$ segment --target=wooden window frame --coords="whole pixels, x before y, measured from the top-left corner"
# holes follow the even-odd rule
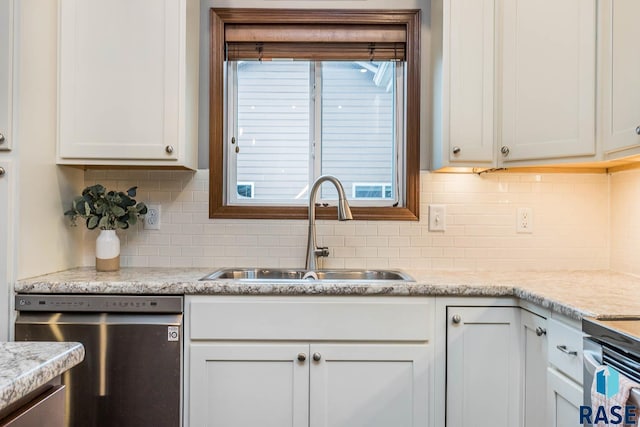
[[[212,8],[210,12],[210,143],[209,165],[210,171],[209,218],[259,219],[307,219],[309,209],[305,206],[235,206],[225,205],[224,194],[225,171],[224,164],[224,107],[224,78],[225,50],[224,29],[226,24],[344,24],[405,25],[407,34],[406,47],[406,114],[405,179],[405,207],[352,207],[353,218],[357,220],[395,220],[414,221],[419,219],[420,161],[420,10],[372,10],[260,9]],[[316,207],[316,218],[321,219],[332,219],[336,217],[336,207]]]

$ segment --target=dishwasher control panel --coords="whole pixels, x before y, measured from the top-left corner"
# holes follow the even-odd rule
[[[68,312],[133,312],[138,313],[142,312],[161,313],[182,313],[182,296],[152,296],[106,295],[52,295],[20,294],[15,297],[15,311]]]

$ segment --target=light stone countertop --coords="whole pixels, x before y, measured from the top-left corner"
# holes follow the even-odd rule
[[[306,284],[281,282],[244,283],[230,280],[198,281],[213,269],[191,268],[122,268],[119,272],[97,273],[93,267],[83,267],[18,281],[14,289],[19,293],[168,294],[203,295],[390,295],[517,297],[578,320],[585,316],[601,318],[640,317],[640,278],[629,275],[607,271],[500,272],[435,272],[415,277],[417,282],[412,283],[325,281]]]
[[[71,342],[0,342],[0,410],[1,410],[78,364],[84,359],[85,354],[83,344]]]

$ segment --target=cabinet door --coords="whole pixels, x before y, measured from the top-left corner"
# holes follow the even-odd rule
[[[0,0],[0,151],[9,150],[12,142],[11,134],[12,116],[12,88],[13,84],[12,73],[13,62],[12,59],[13,51],[12,47],[13,43],[13,0]]]
[[[510,307],[448,307],[447,346],[447,376],[446,407],[447,427],[512,427],[520,425],[519,417],[520,399],[520,357],[518,308]]]
[[[640,15],[640,3],[636,0],[604,0],[602,4],[601,12],[603,21],[601,43],[602,54],[601,58],[602,92],[602,125],[605,151],[609,153],[640,146],[640,68],[640,57],[637,44],[640,39],[640,27],[637,22]]]
[[[443,97],[443,139],[449,145],[443,148],[449,151],[442,154],[453,164],[466,163],[474,165],[493,162],[495,158],[494,136],[495,14],[495,0],[445,0],[443,7]]]
[[[59,154],[61,158],[110,159],[143,159],[174,160],[178,158],[179,126],[184,117],[179,117],[181,99],[180,74],[181,17],[184,0],[60,0],[59,45]]]
[[[523,309],[521,313],[521,338],[523,346],[523,378],[524,408],[523,412],[524,420],[524,427],[537,427],[546,425],[546,405],[547,401],[546,394],[547,387],[546,374],[548,362],[547,357],[546,319]]]
[[[583,394],[582,387],[570,379],[554,369],[549,368],[547,377],[548,385],[548,420],[546,424],[550,427],[574,427],[579,425],[580,407],[583,403]]]
[[[309,346],[305,344],[279,344],[267,345],[234,343],[230,344],[191,344],[190,353],[189,392],[189,417],[191,426],[226,427],[245,427],[250,426],[273,427],[306,427],[308,423],[309,373]],[[298,354],[304,355],[305,360],[298,360]]]
[[[595,155],[596,31],[596,13],[595,0],[515,0],[503,2],[504,16],[502,39],[502,146],[508,147],[508,156],[499,155],[504,162]]]
[[[427,345],[405,345],[401,344],[387,345],[312,344],[310,353],[312,357],[310,372],[310,427],[421,427],[428,426],[428,392],[429,364]]]

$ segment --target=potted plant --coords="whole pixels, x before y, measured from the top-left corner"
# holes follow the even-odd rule
[[[77,225],[77,217],[85,219],[87,228],[91,230],[98,228],[101,230],[96,242],[96,271],[117,271],[120,266],[120,241],[116,233],[116,229],[126,229],[136,224],[138,219],[144,216],[148,212],[145,204],[141,202],[137,203],[135,199],[137,187],[132,187],[125,192],[117,191],[107,191],[104,186],[98,184],[84,188],[80,196],[74,198],[71,208],[63,214],[70,217],[72,226]]]

